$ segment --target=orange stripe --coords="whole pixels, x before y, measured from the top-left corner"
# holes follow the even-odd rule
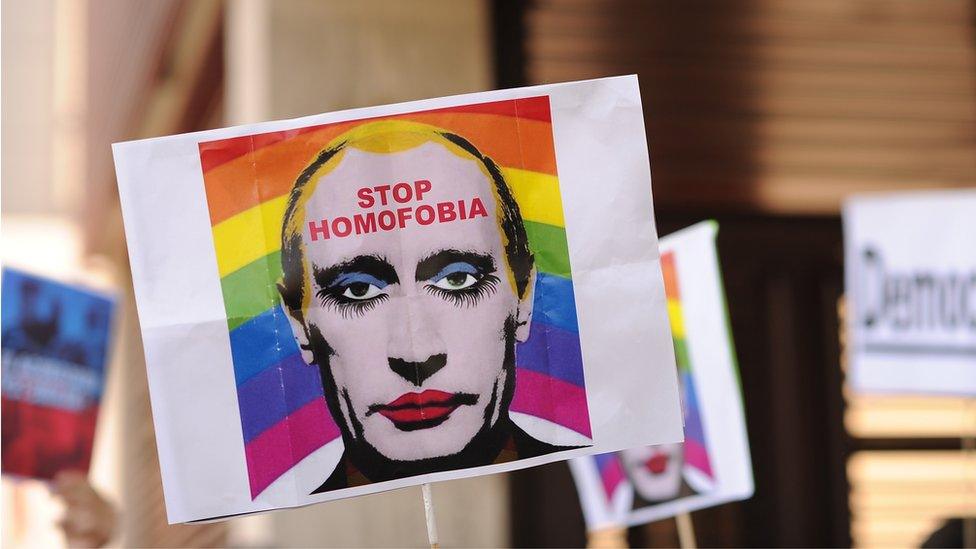
[[[680,300],[680,293],[677,278],[677,274],[673,252],[666,252],[660,257],[666,295],[668,299],[675,300]]]
[[[263,202],[288,192],[299,174],[322,148],[338,135],[363,121],[352,121],[328,125],[312,132],[300,134],[275,144],[264,147],[213,168],[204,175],[208,204],[213,225]],[[551,124],[543,121],[495,115],[448,113],[416,113],[387,117],[391,119],[405,119],[428,124],[456,133],[469,140],[497,163],[503,166],[556,175],[555,157],[551,133]],[[219,142],[205,144],[211,151]]]

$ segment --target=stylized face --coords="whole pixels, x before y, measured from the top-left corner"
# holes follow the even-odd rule
[[[641,447],[624,450],[620,452],[626,474],[633,485],[637,494],[647,501],[660,501],[673,499],[678,496],[681,486],[683,463],[683,445],[679,443]]]
[[[455,153],[439,143],[431,142],[401,152],[375,153],[352,148],[344,149],[335,167],[321,177],[306,204],[303,237],[311,293],[303,321],[291,320],[299,344],[313,347],[303,353],[307,363],[317,360],[335,387],[323,380],[341,416],[335,418],[357,442],[366,442],[389,460],[410,461],[457,454],[482,430],[493,425],[504,412],[501,408],[506,380],[506,345],[527,336],[531,305],[531,286],[519,300],[504,251],[494,186],[478,161]],[[342,216],[429,205],[464,201],[468,208],[476,197],[483,203],[487,215],[423,225],[407,220],[403,228],[312,240],[308,225]],[[360,189],[425,180],[422,200],[395,201],[393,194],[374,193],[371,207],[363,208]]]

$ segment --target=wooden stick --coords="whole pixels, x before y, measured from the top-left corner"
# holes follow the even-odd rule
[[[627,528],[622,526],[612,526],[587,532],[587,549],[627,549],[629,546],[627,538]]]
[[[431,491],[431,487],[429,483],[424,483],[421,487],[422,491],[428,536],[428,538],[431,549],[439,549],[439,542],[435,516],[433,506]]]
[[[678,532],[679,544],[682,549],[696,549],[697,545],[690,513],[678,513],[675,517]]]
[[[963,547],[968,548],[976,548],[976,518],[971,515],[963,518]],[[962,438],[962,445],[963,455],[965,460],[976,460],[976,426],[973,426],[973,430],[966,434]],[[976,494],[976,479],[970,479],[968,483],[970,489]],[[970,408],[976,406],[976,398],[968,400]]]

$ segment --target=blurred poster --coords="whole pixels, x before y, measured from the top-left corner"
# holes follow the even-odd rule
[[[660,251],[679,381],[685,433],[684,442],[631,448],[570,461],[588,530],[636,525],[727,502],[749,498],[753,492],[753,477],[738,374],[715,246],[716,222],[704,222],[660,239]]]
[[[954,190],[866,195],[850,199],[843,208],[849,368],[848,380],[855,390],[868,392],[976,395],[976,190]]]
[[[100,399],[103,391],[110,324],[114,303],[113,298],[75,286],[71,286],[5,267],[2,274],[2,418],[2,470],[4,474],[47,479],[64,469],[88,471]]]
[[[625,447],[681,440],[680,411],[654,220],[643,118],[636,77],[619,78],[465,95],[115,145],[116,164],[144,342],[169,519],[180,522],[314,503],[427,482],[510,470]]]

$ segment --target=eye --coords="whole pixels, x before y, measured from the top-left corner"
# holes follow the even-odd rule
[[[465,261],[460,261],[449,264],[432,277],[426,287],[429,292],[453,303],[458,306],[473,306],[493,292],[498,282],[498,278],[490,272],[484,272],[474,265]]]
[[[366,300],[375,298],[381,294],[381,289],[374,284],[363,282],[354,282],[349,284],[342,293],[342,297],[353,300]]]
[[[456,271],[444,275],[433,282],[433,286],[440,289],[449,291],[458,290],[462,290],[470,287],[477,283],[478,279],[473,274],[462,271]]]

